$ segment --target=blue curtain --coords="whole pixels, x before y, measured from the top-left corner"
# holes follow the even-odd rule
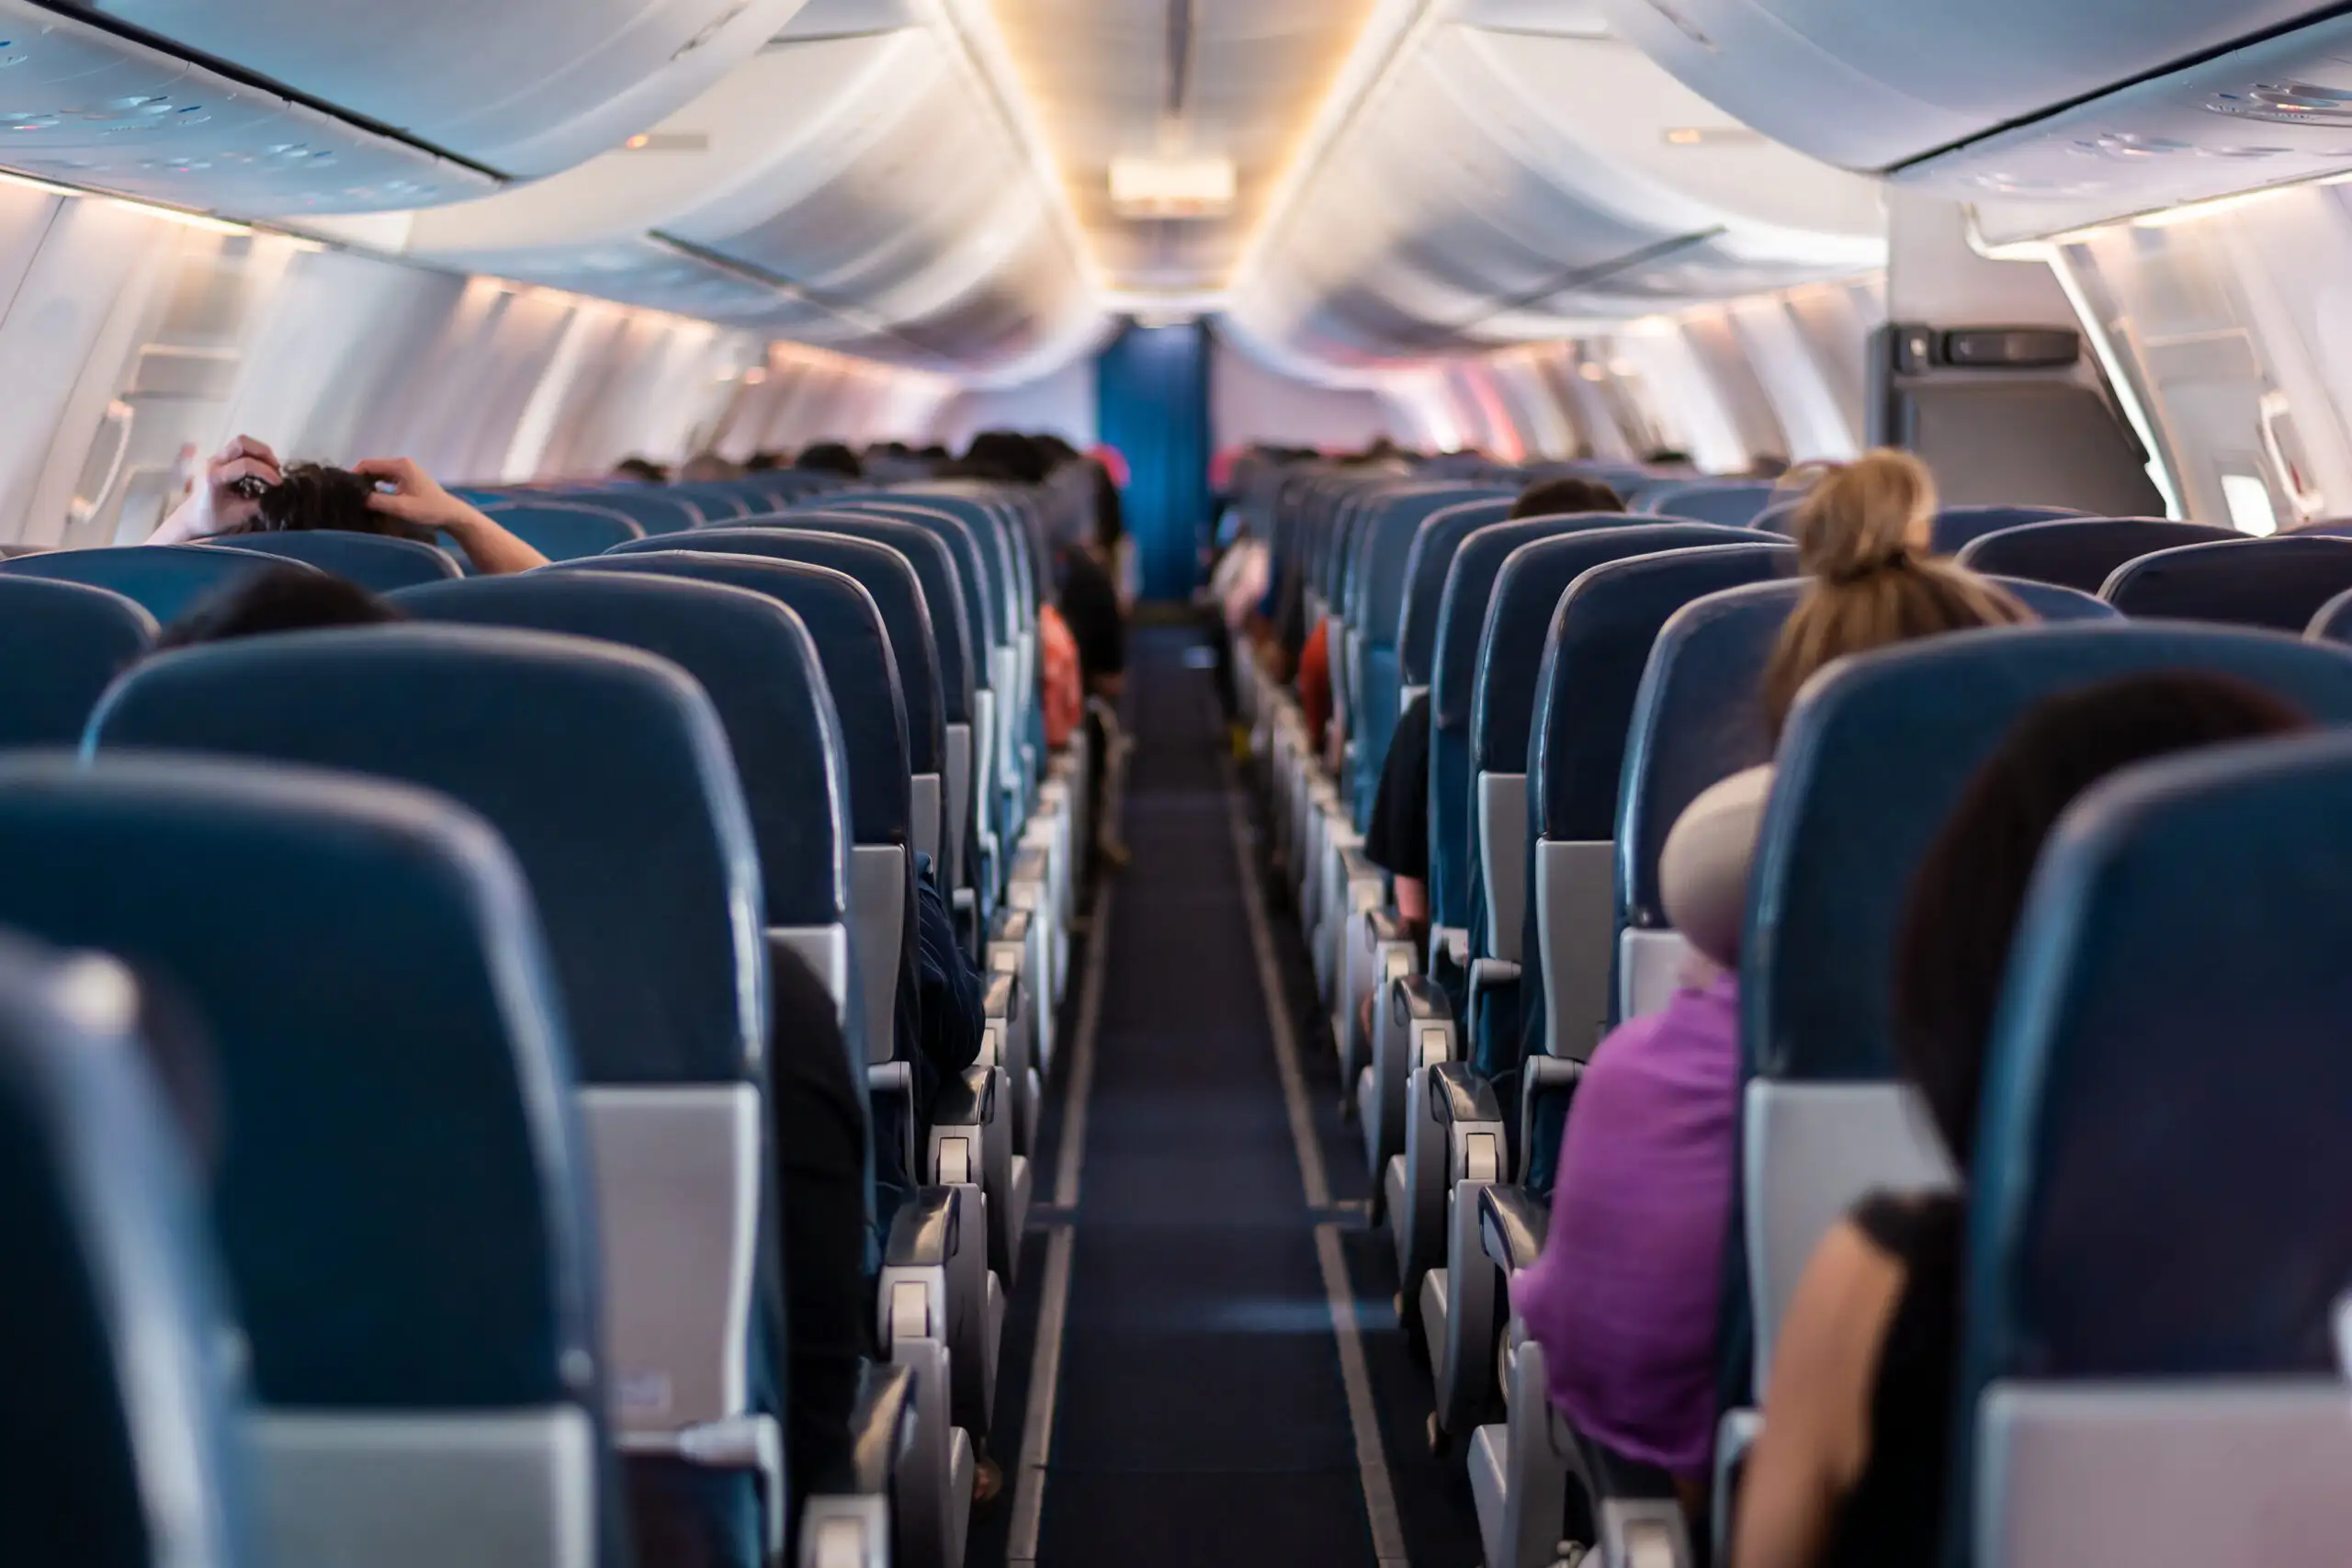
[[[1123,517],[1139,555],[1143,593],[1147,598],[1183,600],[1196,581],[1202,535],[1210,525],[1208,340],[1204,324],[1196,322],[1161,327],[1127,326],[1096,361],[1100,438],[1124,454],[1131,475],[1123,501]]]

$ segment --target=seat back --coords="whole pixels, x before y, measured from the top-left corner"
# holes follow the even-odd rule
[[[691,503],[667,492],[666,488],[627,484],[617,484],[562,492],[567,501],[620,513],[637,523],[647,535],[681,532],[701,525],[701,513]]]
[[[1942,508],[1934,518],[1931,549],[1938,555],[1955,555],[1973,540],[1986,534],[2035,523],[2081,516],[2080,513],[2063,507],[2007,505],[1965,505]]]
[[[1872,1186],[1900,1187],[1949,1179],[1949,1163],[1895,1077],[1890,1020],[1894,942],[1911,874],[1975,770],[2032,703],[2059,691],[2147,671],[2193,669],[2236,676],[2276,693],[2324,722],[2352,722],[2352,652],[2274,635],[2211,627],[2107,623],[1958,632],[1833,665],[1805,689],[1790,718],[1779,750],[1779,771],[1759,833],[1740,959],[1745,1103],[1743,1192],[1758,1366],[1765,1363],[1786,1293],[1827,1224]]]
[[[2301,633],[2329,599],[2352,588],[2352,540],[2320,535],[2264,538],[2239,538],[2181,547],[2134,558],[2115,570],[2102,588],[2101,596],[2125,615],[2137,618],[2188,619]]]
[[[2126,770],[2078,800],[2043,850],[2020,923],[1987,1068],[1972,1188],[1962,1394],[1983,1458],[1959,1444],[1952,1525],[1957,1562],[1973,1522],[2007,1562],[2191,1561],[2205,1550],[2303,1568],[2352,1561],[2352,1511],[2344,1506],[2352,1438],[2334,1367],[2332,1317],[2352,1275],[2352,1142],[2343,1135],[2352,1075],[2340,1021],[2352,1010],[2352,912],[2325,872],[2352,859],[2352,739],[2339,734],[2211,750]]]
[[[445,550],[414,540],[394,536],[322,529],[230,535],[208,541],[208,546],[302,562],[379,593],[463,575],[458,561]]]
[[[910,1010],[913,976],[912,794],[904,707],[887,631],[871,594],[846,574],[806,562],[681,549],[602,557],[570,564],[565,570],[654,573],[727,584],[763,593],[797,613],[815,642],[843,737],[852,840],[849,891],[855,972],[869,1061],[892,1060],[902,998]]]
[[[269,563],[249,554],[195,546],[141,546],[51,551],[0,559],[0,575],[45,579],[104,589],[132,601],[160,623],[170,623],[206,599],[228,590],[268,569]],[[310,570],[296,562],[294,570]]]
[[[225,1139],[210,1189],[211,1213],[242,1316],[260,1414],[248,1435],[261,1464],[263,1514],[279,1562],[579,1565],[625,1554],[603,1468],[603,1356],[586,1161],[568,1101],[571,1057],[532,897],[500,837],[474,815],[431,793],[381,781],[211,760],[101,757],[89,768],[55,756],[0,761],[0,920],[57,944],[120,953],[190,1010],[209,1058]],[[234,644],[162,660],[119,687],[108,711],[130,716],[151,691],[209,699],[179,676],[249,651]],[[109,1162],[149,1157],[128,1139],[107,1151]]]
[[[157,631],[154,616],[122,594],[66,581],[0,575],[0,748],[72,744],[77,741],[91,709],[112,679],[144,651]]]
[[[1436,660],[1437,634],[1447,576],[1463,540],[1480,528],[1507,520],[1511,503],[1506,501],[1470,502],[1432,513],[1417,530],[1406,559],[1397,623],[1396,640],[1400,689],[1406,694],[1426,690],[1432,681]]]
[[[1784,495],[1773,481],[1707,480],[1645,488],[1631,510],[1645,514],[1667,515],[1734,526],[1750,526],[1764,509]]]
[[[920,581],[909,560],[889,546],[834,534],[777,527],[745,526],[701,530],[679,539],[638,540],[608,553],[622,556],[667,548],[758,557],[823,567],[851,578],[865,589],[878,612],[906,716],[910,795],[910,834],[915,850],[939,860],[944,840],[945,762],[945,703],[938,648]]]
[[[1770,536],[1702,523],[1628,522],[1613,527],[1584,530],[1523,543],[1507,556],[1485,601],[1469,713],[1469,749],[1474,796],[1472,827],[1477,851],[1471,861],[1470,950],[1474,955],[1521,963],[1529,823],[1528,758],[1539,677],[1563,597],[1585,572],[1608,562],[1668,550],[1716,545],[1774,544]],[[1513,1030],[1507,1043],[1515,1055],[1519,1033]]]
[[[500,502],[481,508],[485,514],[553,562],[595,555],[622,542],[643,536],[647,530],[625,512],[602,503],[537,499],[527,502]]]
[[[2139,557],[2184,545],[2236,539],[2245,536],[2226,527],[2150,518],[2068,517],[2018,525],[1979,535],[1959,550],[1958,562],[1984,573],[2059,584],[2096,595],[2115,570]]]
[[[1688,604],[1723,592],[1785,578],[1796,565],[1787,545],[1750,543],[1670,550],[1594,566],[1572,583],[1552,615],[1532,704],[1532,732],[1527,747],[1524,805],[1531,838],[1523,861],[1528,893],[1521,919],[1523,961],[1533,983],[1522,987],[1521,1056],[1532,1052],[1585,1059],[1610,1019],[1609,989],[1621,783],[1633,777],[1626,759],[1635,723],[1636,698],[1660,633]],[[1753,678],[1741,681],[1753,706]]]
[[[819,652],[797,615],[767,595],[722,584],[652,575],[563,571],[479,578],[403,591],[392,602],[419,621],[540,631],[604,639],[668,660],[692,676],[708,696],[724,728],[758,850],[768,942],[789,948],[824,979],[839,1003],[847,1004],[852,980],[847,928],[850,832],[843,742]]]
[[[245,1418],[243,1389],[217,1351],[232,1331],[211,1259],[200,1246],[201,1201],[132,1033],[137,996],[129,975],[101,957],[63,958],[14,936],[0,939],[0,1254],[7,1258],[8,1286],[0,1292],[0,1338],[20,1360],[0,1408],[0,1549],[11,1562],[133,1568],[172,1563],[235,1568],[255,1561],[243,1453],[232,1432]]]
[[[1465,931],[1470,923],[1475,849],[1475,818],[1470,728],[1488,603],[1505,559],[1521,546],[1562,535],[1627,525],[1625,513],[1589,513],[1493,524],[1478,529],[1461,541],[1447,572],[1437,626],[1430,687],[1430,890],[1433,924]]]
[[[692,506],[699,513],[704,526],[716,526],[752,513],[753,507],[731,481],[706,481],[673,482],[664,492]]]

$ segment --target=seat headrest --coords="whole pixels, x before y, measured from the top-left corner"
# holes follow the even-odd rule
[[[947,545],[956,557],[967,620],[979,647],[976,652],[976,682],[987,683],[986,649],[1010,644],[1013,636],[1001,592],[1002,567],[992,547],[984,542],[982,531],[956,514],[910,501],[893,500],[889,494],[825,495],[820,505],[824,513],[866,513],[919,526]],[[814,502],[807,510],[820,510]]]
[[[944,771],[944,695],[937,640],[920,581],[910,560],[888,545],[835,534],[779,526],[742,526],[703,530],[682,537],[635,541],[607,553],[624,555],[672,548],[766,558],[824,567],[854,579],[869,592],[883,621],[907,714],[911,772],[935,773]]]
[[[1937,513],[1932,528],[1932,550],[1939,555],[1954,555],[1973,540],[1985,534],[2026,525],[2084,515],[2073,509],[2051,506],[1977,504],[1944,507]]]
[[[802,528],[874,541],[898,550],[915,570],[937,645],[949,723],[970,723],[975,701],[975,634],[956,556],[946,540],[915,524],[885,514],[824,511],[793,512],[761,520],[763,526]]]
[[[1431,516],[1458,505],[1501,502],[1507,509],[1511,493],[1488,486],[1425,484],[1374,495],[1363,503],[1339,610],[1352,626],[1380,647],[1393,643],[1401,612],[1407,563],[1421,525]]]
[[[2115,621],[2120,614],[2111,605],[2079,590],[2041,581],[1996,577],[1991,579],[2030,610],[2038,621],[2051,624],[2079,621]]]
[[[2102,589],[2101,595],[2125,615],[2136,618],[2186,619],[2301,632],[2329,598],[2352,588],[2352,539],[2309,535],[2264,538],[2241,538],[2186,546],[2137,558],[2118,568]]]
[[[244,1392],[217,1350],[232,1332],[205,1246],[202,1204],[134,1038],[136,987],[120,966],[95,955],[63,958],[13,935],[0,939],[0,1246],[7,1258],[7,1288],[0,1292],[0,1337],[17,1359],[0,1416],[6,1550],[11,1561],[148,1568],[164,1540],[187,1562],[225,1565],[247,1561],[246,1494],[237,1433]]]
[[[1001,512],[972,492],[928,483],[883,493],[879,500],[922,508],[956,518],[968,525],[981,548],[1004,626],[1013,631],[1026,630],[1034,625],[1035,592],[1020,533]],[[830,507],[837,498],[829,495],[824,502]]]
[[[765,1042],[763,910],[754,840],[724,730],[707,695],[678,665],[614,643],[518,630],[410,625],[274,635],[192,648],[147,661],[111,690],[92,719],[87,744],[100,752],[129,749],[209,751],[344,770],[435,788],[484,817],[506,840],[529,879],[561,978],[582,1076],[594,1083],[740,1082],[758,1069]]]
[[[1403,684],[1426,688],[1431,682],[1444,583],[1462,541],[1482,527],[1507,521],[1511,503],[1505,500],[1468,502],[1444,509],[1430,517],[1417,529],[1406,560],[1403,597],[1396,636]]]
[[[728,584],[761,592],[796,611],[816,644],[844,739],[853,839],[858,844],[908,843],[912,812],[910,753],[904,700],[887,629],[873,598],[854,579],[828,568],[771,558],[679,549],[601,557],[566,564],[565,570],[652,573]]]
[[[593,556],[627,540],[642,536],[646,529],[625,513],[600,503],[534,500],[499,502],[482,508],[485,514],[553,562]]]
[[[2235,676],[2295,704],[2321,723],[2352,722],[2352,652],[2271,634],[2216,627],[2114,622],[1969,631],[1928,638],[1832,664],[1802,693],[1781,740],[1778,780],[1760,840],[1742,958],[1744,1032],[1751,1071],[1791,1079],[1882,1079],[1893,1077],[1889,989],[1894,938],[1912,874],[1971,776],[2028,708],[2051,694],[2131,674],[2179,668]]]
[[[2352,1013],[2352,909],[2334,872],[2352,855],[2352,739],[2337,733],[2212,749],[2123,770],[2078,799],[2043,849],[2019,924],[1988,1061],[1974,1172],[1966,1356],[1969,1389],[2000,1375],[2048,1379],[2330,1373],[2332,1313],[2352,1278],[2352,1140],[2343,1135],[2352,1073],[2342,1021]]]
[[[1958,552],[1958,562],[1982,573],[2061,585],[2096,595],[2115,569],[2140,556],[2184,545],[2243,537],[2226,527],[2149,518],[2098,518],[2075,517],[2028,524],[1980,535]]]
[[[383,593],[412,586],[460,577],[463,573],[455,558],[440,548],[411,539],[336,530],[311,530],[233,535],[206,541],[210,547],[231,549],[309,564],[373,592]]]
[[[619,513],[638,523],[647,535],[679,532],[700,525],[700,512],[683,499],[665,493],[664,489],[642,485],[615,485],[567,492],[570,500]]]
[[[195,546],[141,546],[52,551],[0,559],[0,574],[47,579],[107,590],[133,601],[161,623],[169,623],[203,601],[267,570],[273,564],[251,554]],[[295,562],[293,570],[314,570]]]
[[[1574,581],[1553,614],[1532,703],[1532,732],[1527,745],[1532,835],[1555,840],[1590,841],[1613,839],[1620,814],[1620,793],[1638,691],[1661,630],[1684,605],[1703,596],[1737,586],[1783,578],[1794,569],[1795,554],[1785,543],[1717,545],[1641,555],[1596,566]]]
[[[849,833],[844,745],[817,649],[797,615],[767,595],[721,584],[654,575],[566,571],[522,573],[435,584],[393,594],[393,602],[415,620],[542,631],[600,638],[667,659],[694,677],[710,699],[725,729],[758,847],[768,923],[789,927],[836,925],[846,918]]]
[[[1640,513],[1736,526],[1751,526],[1760,513],[1788,492],[1770,481],[1736,481],[1710,480],[1657,486],[1645,489],[1631,509]]]
[[[136,603],[117,592],[61,580],[0,575],[0,747],[73,745],[106,685],[146,649],[157,630],[155,619]]]
[[[1627,732],[1623,785],[1616,819],[1621,924],[1654,928],[1667,923],[1657,873],[1665,841],[1675,822],[1704,789],[1739,771],[1769,761],[1772,751],[1760,694],[1760,675],[1789,615],[1806,589],[1805,581],[1786,580],[1721,591],[1700,597],[1670,615],[1659,632],[1640,683]]]
[[[1739,544],[1777,545],[1770,536],[1715,525],[1641,520],[1526,542],[1506,557],[1485,600],[1469,711],[1472,765],[1476,770],[1510,773],[1526,772],[1538,679],[1564,596],[1586,571],[1607,563],[1668,550]]]
[[[599,1357],[582,1162],[569,1107],[570,1059],[532,898],[499,835],[446,797],[377,780],[198,758],[102,757],[93,768],[40,756],[0,761],[0,921],[53,943],[118,953],[193,1015],[180,1051],[209,1062],[224,1134],[210,1207],[251,1347],[251,1379],[266,1404],[327,1408],[478,1409],[588,1399]],[[173,657],[184,668],[211,660],[206,649]],[[128,1140],[108,1159],[143,1157]]]
[[[1624,513],[1596,513],[1501,522],[1480,528],[1467,536],[1457,548],[1448,570],[1442,596],[1430,679],[1432,728],[1449,728],[1467,734],[1488,607],[1504,563],[1521,546],[1566,535],[1632,525]]]
[[[1716,964],[1728,968],[1737,964],[1748,883],[1760,821],[1771,784],[1772,770],[1769,764],[1745,769],[1705,788],[1683,813],[1668,836],[1658,866],[1662,902],[1667,919],[1692,948]]]

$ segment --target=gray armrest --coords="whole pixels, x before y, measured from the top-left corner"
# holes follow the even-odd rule
[[[957,1204],[952,1189],[925,1186],[910,1197],[895,1214],[884,1249],[884,1268],[944,1268],[957,1245]]]
[[[1600,1524],[1601,1560],[1612,1563],[1643,1563],[1647,1568],[1692,1568],[1693,1561],[1688,1526],[1671,1475],[1662,1468],[1631,1460],[1577,1431],[1571,1434],[1574,1460]]]
[[[1050,875],[1046,852],[1040,847],[1031,845],[1021,849],[1014,854],[1008,880],[1013,882],[1043,882]]]
[[[1550,1204],[1522,1187],[1496,1185],[1484,1189],[1480,1194],[1480,1214],[1483,1248],[1487,1256],[1509,1276],[1531,1267],[1540,1255],[1548,1229]]]
[[[943,1084],[933,1100],[932,1122],[933,1128],[944,1126],[977,1127],[984,1124],[993,1113],[994,1070],[976,1066]]]
[[[854,1490],[860,1494],[874,1495],[887,1491],[914,1409],[914,1380],[909,1368],[868,1362],[862,1369],[856,1401],[849,1418]]]
[[[1469,1122],[1496,1122],[1501,1120],[1501,1109],[1491,1086],[1464,1063],[1448,1062],[1430,1068],[1431,1113],[1440,1123],[1448,1125]]]
[[[1365,917],[1370,941],[1375,944],[1412,942],[1414,934],[1408,922],[1391,907],[1373,909]]]
[[[1536,1118],[1542,1102],[1552,1096],[1565,1092],[1571,1097],[1585,1070],[1585,1064],[1570,1058],[1532,1055],[1522,1063],[1520,1096],[1519,1152],[1523,1169],[1532,1164]]]
[[[1392,1016],[1399,1023],[1452,1022],[1452,1008],[1445,992],[1436,982],[1426,976],[1411,976],[1398,982],[1392,991]]]
[[[1734,1506],[1748,1454],[1763,1427],[1762,1412],[1749,1406],[1724,1411],[1719,1421],[1714,1459],[1712,1524],[1714,1547],[1713,1562],[1726,1562]]]
[[[1027,908],[1001,907],[994,913],[989,927],[988,939],[990,942],[1021,943],[1026,941],[1034,912]]]
[[[985,1019],[1011,1021],[1018,1017],[1022,997],[1018,974],[997,973],[990,976],[982,995],[982,1014]]]

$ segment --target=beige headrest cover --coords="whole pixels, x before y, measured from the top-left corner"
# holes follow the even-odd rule
[[[1737,964],[1749,873],[1761,817],[1774,774],[1770,765],[1747,769],[1715,784],[1694,799],[1671,829],[1661,855],[1660,876],[1664,914],[1693,950],[1726,969]]]

